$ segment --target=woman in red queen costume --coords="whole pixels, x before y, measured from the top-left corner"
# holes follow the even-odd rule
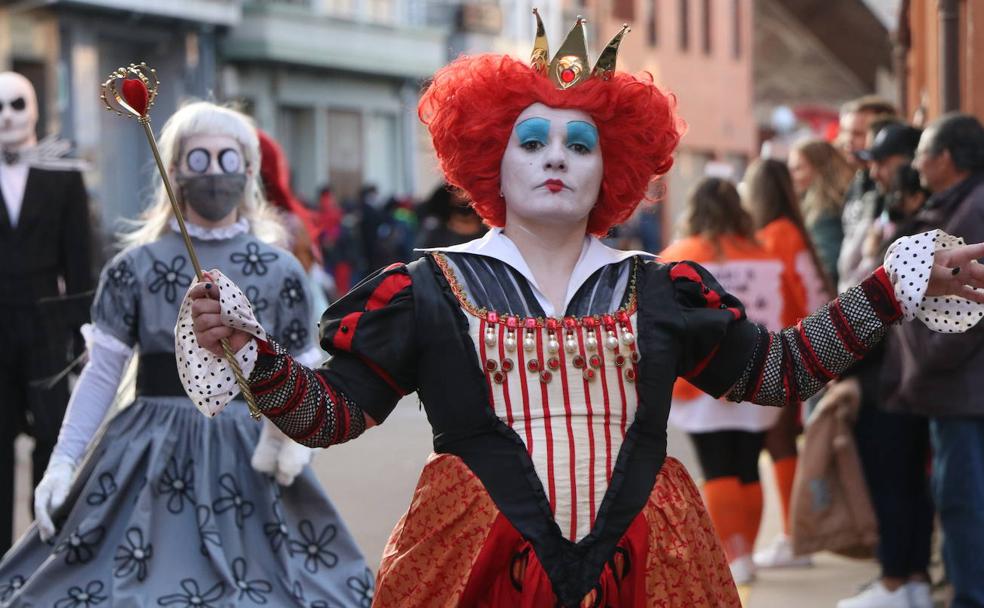
[[[383,268],[329,308],[321,321],[322,344],[334,357],[316,371],[299,365],[232,303],[240,301],[237,287],[216,271],[190,291],[176,337],[180,346],[217,372],[224,367],[217,339],[229,337],[262,411],[290,436],[307,445],[327,446],[352,439],[385,419],[403,395],[417,391],[434,430],[434,453],[423,470],[409,509],[393,533],[382,559],[373,606],[740,606],[735,586],[697,489],[679,462],[666,456],[666,423],[673,382],[681,375],[711,395],[775,406],[798,402],[866,352],[892,323],[912,314],[900,301],[910,297],[893,283],[895,257],[863,283],[792,328],[772,334],[746,319],[741,304],[696,263],[661,264],[645,253],[609,249],[596,238],[630,215],[653,176],[667,172],[682,129],[671,98],[650,80],[613,70],[619,33],[591,71],[587,61],[581,20],[549,63],[541,25],[531,65],[501,55],[462,57],[435,74],[419,105],[448,181],[464,191],[492,230],[477,242],[429,251],[420,261]],[[984,271],[970,262],[984,247],[963,246],[936,253],[933,278],[918,296],[960,293],[984,301],[968,285],[981,285]],[[189,381],[185,388],[210,413],[228,401],[229,386],[210,390]],[[917,248],[923,257],[905,263],[934,264],[933,248]]]

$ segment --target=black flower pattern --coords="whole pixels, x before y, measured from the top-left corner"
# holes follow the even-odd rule
[[[128,260],[124,259],[108,270],[107,277],[111,284],[116,287],[128,286],[134,283],[135,278],[134,273],[130,265]]]
[[[171,457],[167,467],[158,481],[158,493],[163,494],[169,494],[167,505],[168,510],[173,514],[179,514],[183,511],[185,501],[194,504],[194,464],[192,459],[188,458],[180,469],[175,457]]]
[[[198,582],[190,578],[186,578],[181,581],[180,585],[183,592],[166,595],[159,598],[156,603],[161,606],[178,606],[178,608],[216,608],[218,604],[212,604],[225,594],[225,583],[220,581],[203,592],[200,587]]]
[[[178,294],[177,287],[187,288],[191,283],[193,276],[181,272],[187,264],[187,260],[182,255],[178,255],[173,258],[170,265],[158,260],[154,261],[152,268],[154,277],[148,285],[150,293],[156,293],[164,289],[165,299],[170,303],[175,303]]]
[[[118,489],[112,474],[108,472],[104,472],[99,475],[98,481],[99,488],[88,495],[85,501],[91,506],[97,506],[103,504]]]
[[[260,579],[248,580],[246,571],[247,567],[245,559],[238,558],[233,561],[232,568],[236,587],[239,591],[238,599],[241,601],[244,597],[248,597],[253,602],[257,604],[266,604],[267,600],[266,595],[272,592],[273,586],[269,581]]]
[[[24,585],[25,581],[24,577],[19,575],[14,575],[5,583],[0,583],[0,603],[8,600]]]
[[[126,577],[135,573],[138,581],[143,582],[147,576],[148,562],[153,554],[152,544],[144,542],[143,532],[137,526],[127,530],[124,543],[118,546],[115,557],[116,568],[113,574],[117,577]]]
[[[328,545],[333,541],[337,533],[336,525],[327,524],[319,535],[310,520],[303,520],[299,526],[300,540],[289,540],[290,553],[305,555],[305,569],[312,574],[316,574],[321,566],[332,568],[338,563],[338,556],[328,549]]]
[[[371,608],[374,592],[374,580],[370,569],[366,568],[362,576],[357,576],[349,577],[346,582],[347,587],[351,590],[356,601],[361,608]]]
[[[227,473],[220,476],[219,480],[219,484],[222,490],[220,497],[213,502],[212,506],[214,513],[221,514],[231,509],[235,509],[235,521],[238,528],[242,529],[244,519],[250,516],[254,510],[254,506],[252,502],[245,500],[235,478],[230,474]]]
[[[271,251],[261,252],[258,244],[252,241],[246,245],[246,252],[235,252],[230,255],[230,261],[235,264],[242,264],[242,273],[246,276],[256,275],[261,276],[266,274],[269,270],[267,264],[277,260],[279,255]]]
[[[296,351],[302,348],[305,344],[308,335],[308,331],[299,319],[293,319],[284,330],[281,339],[282,345],[288,350]]]
[[[291,591],[291,595],[297,604],[303,607],[310,608],[345,608],[338,604],[325,599],[314,600],[309,604],[305,598],[303,589],[300,582],[294,582]]]
[[[57,600],[54,605],[54,608],[89,608],[100,604],[108,598],[104,595],[101,595],[104,589],[104,585],[101,581],[95,580],[90,582],[83,588],[76,586],[71,587],[68,591],[67,597]]]
[[[207,544],[211,544],[217,547],[221,547],[221,537],[218,531],[214,529],[209,529],[212,515],[211,510],[207,505],[198,505],[196,508],[196,514],[197,524],[201,542],[200,545],[200,551],[202,555],[208,555],[208,551]]]
[[[274,501],[272,508],[274,515],[274,521],[264,524],[264,531],[271,545],[271,549],[275,552],[279,551],[289,537],[287,524],[283,516],[279,501]]]
[[[300,281],[295,278],[289,277],[285,279],[282,289],[280,291],[280,297],[284,302],[288,308],[292,308],[296,305],[304,301],[304,289]]]
[[[95,548],[102,541],[105,531],[105,527],[97,526],[84,532],[80,526],[60,542],[54,549],[54,554],[65,553],[65,563],[69,565],[84,564],[90,561],[95,554]]]
[[[256,320],[262,325],[263,314],[269,307],[269,300],[261,296],[258,286],[247,286],[244,291],[244,294],[250,303]]]

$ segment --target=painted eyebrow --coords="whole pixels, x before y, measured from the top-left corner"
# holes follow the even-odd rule
[[[550,121],[544,118],[538,117],[533,117],[523,121],[516,125],[515,131],[521,143],[525,143],[531,141],[539,141],[544,143],[547,141],[550,127]]]
[[[568,145],[575,144],[582,144],[590,150],[592,150],[597,146],[598,140],[598,132],[596,126],[584,121],[571,121],[567,123],[567,140]]]

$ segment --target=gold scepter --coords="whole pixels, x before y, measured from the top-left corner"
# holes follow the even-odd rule
[[[107,110],[114,111],[119,115],[133,117],[142,125],[149,145],[154,157],[175,217],[199,282],[205,278],[185,224],[182,211],[174,195],[167,171],[163,164],[150,123],[149,111],[155,100],[159,83],[155,70],[142,62],[116,69],[101,86],[101,98],[106,106]],[[261,415],[251,391],[227,339],[222,339],[221,344],[226,360],[230,364],[242,395],[248,405],[252,419],[259,419]]]

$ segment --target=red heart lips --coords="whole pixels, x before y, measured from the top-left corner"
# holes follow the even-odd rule
[[[556,193],[561,191],[565,186],[564,182],[562,180],[554,179],[550,179],[545,181],[543,185],[552,193]]]

